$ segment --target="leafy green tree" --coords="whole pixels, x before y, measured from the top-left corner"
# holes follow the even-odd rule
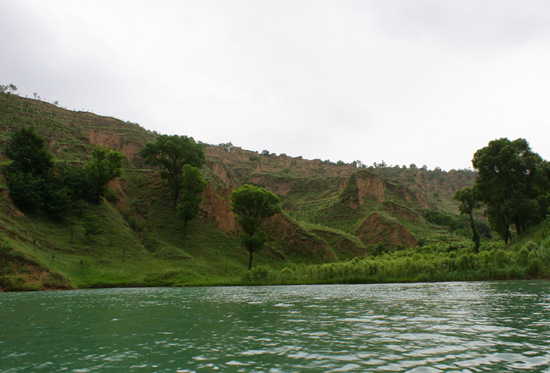
[[[253,252],[261,250],[268,239],[267,234],[259,229],[264,221],[273,215],[281,212],[280,201],[276,195],[268,191],[263,188],[251,185],[246,185],[233,191],[230,197],[230,205],[232,210],[235,214],[242,229],[241,242],[250,253],[248,269],[252,269],[252,264]]]
[[[64,184],[64,180],[56,175],[51,174],[46,180],[43,186],[43,194],[42,198],[43,204],[43,210],[51,216],[55,218],[60,218],[66,211],[68,209],[72,202],[70,189]]]
[[[54,165],[54,159],[47,147],[43,138],[35,132],[34,127],[23,128],[13,133],[12,138],[5,151],[6,156],[13,161],[7,168],[8,187],[12,199],[18,207],[25,211],[35,211],[44,208],[44,197],[46,194],[46,183],[51,177],[52,170]]]
[[[14,133],[5,151],[6,156],[13,161],[8,168],[8,172],[21,172],[25,174],[31,174],[37,176],[41,176],[50,173],[54,165],[54,158],[46,146],[45,141],[40,135],[35,132],[34,127],[22,128]]]
[[[525,139],[519,139],[512,141],[506,138],[490,141],[487,147],[478,150],[474,155],[472,163],[478,174],[476,181],[476,187],[479,194],[479,198],[486,206],[486,213],[492,228],[502,236],[506,242],[511,237],[510,226],[514,226],[517,234],[521,235],[530,225],[539,223],[549,213],[546,208],[550,191],[550,166],[538,154],[533,152]]]
[[[199,169],[205,164],[205,157],[203,147],[195,142],[191,137],[174,135],[170,136],[166,135],[161,135],[156,138],[156,141],[147,143],[142,149],[140,153],[141,157],[145,159],[147,164],[152,166],[161,168],[160,175],[167,183],[172,194],[174,205],[176,207],[183,180],[183,166],[187,164]]]
[[[470,219],[470,226],[472,230],[474,246],[474,251],[478,254],[480,243],[480,236],[477,231],[473,216],[474,211],[482,207],[482,204],[478,196],[477,189],[475,188],[466,187],[466,188],[457,191],[454,196],[454,199],[460,202],[459,209],[461,215],[468,215]]]
[[[92,190],[91,182],[88,180],[85,167],[71,166],[64,162],[60,163],[56,163],[55,172],[58,178],[62,179],[63,185],[67,187],[70,199],[73,203],[79,200],[88,200]]]
[[[83,199],[96,203],[105,195],[107,183],[113,178],[122,174],[122,161],[124,157],[122,153],[101,147],[95,149],[92,154],[92,159],[84,168],[73,166],[69,166],[65,163],[55,164],[53,156],[47,148],[44,139],[35,132],[33,127],[22,129],[14,133],[5,153],[12,161],[8,168],[8,185],[12,199],[22,210],[29,211],[42,210],[54,218],[58,218],[71,206],[77,201]]]
[[[12,199],[20,209],[30,212],[41,210],[58,219],[70,205],[73,200],[71,190],[65,183],[64,172],[64,167],[54,164],[54,158],[45,145],[44,139],[35,132],[33,127],[22,129],[14,133],[12,139],[6,150],[6,154],[12,161],[8,168],[8,185]]]
[[[36,176],[30,173],[24,173],[20,171],[8,174],[8,185],[10,197],[13,201],[21,210],[30,212],[42,209],[43,205],[43,195],[44,179]]]
[[[202,197],[199,195],[207,188],[207,183],[202,176],[199,169],[190,165],[183,165],[183,180],[181,184],[182,191],[181,194],[180,202],[177,206],[177,216],[184,221],[183,234],[185,238],[187,224],[189,220],[192,220],[198,217],[200,210],[200,205],[202,201]]]
[[[95,203],[99,203],[107,191],[107,185],[110,180],[123,174],[123,164],[124,154],[118,151],[109,149],[108,147],[100,147],[95,148],[92,153],[92,160],[87,163],[84,168],[87,180],[88,180],[90,189],[87,194],[87,199]]]

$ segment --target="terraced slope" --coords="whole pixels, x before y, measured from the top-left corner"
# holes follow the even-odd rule
[[[259,185],[279,195],[284,213],[271,219],[266,228],[273,240],[255,258],[255,264],[267,264],[277,268],[304,263],[319,263],[344,260],[378,253],[383,245],[385,251],[415,246],[420,240],[463,239],[427,222],[423,215],[427,208],[456,213],[456,204],[452,199],[455,190],[473,184],[475,173],[466,170],[446,172],[438,170],[391,168],[357,168],[355,164],[335,164],[328,161],[308,160],[273,154],[265,155],[235,147],[229,148],[204,144],[207,162],[202,171],[209,184],[204,196],[200,218],[189,223],[187,238],[181,235],[182,226],[171,206],[167,190],[154,169],[145,166],[139,155],[140,148],[148,141],[154,141],[156,134],[133,123],[84,112],[69,111],[45,102],[13,96],[0,95],[0,151],[8,143],[10,133],[24,126],[34,126],[39,134],[44,137],[57,160],[77,164],[89,161],[91,150],[98,145],[105,145],[123,152],[126,156],[124,176],[112,182],[108,200],[98,206],[84,205],[61,221],[53,222],[44,216],[23,214],[10,200],[4,177],[0,175],[0,239],[2,252],[0,289],[108,286],[131,286],[239,283],[242,271],[246,268],[247,254],[240,246],[238,225],[228,206],[228,199],[232,190],[247,183]],[[104,227],[102,234],[89,240],[84,234],[89,215],[99,218]],[[9,161],[2,155],[2,165]]]

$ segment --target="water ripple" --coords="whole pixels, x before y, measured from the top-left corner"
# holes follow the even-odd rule
[[[0,294],[0,372],[95,372],[99,371],[166,372],[230,371],[247,372],[296,372],[307,370],[331,372],[382,371],[425,373],[440,372],[511,371],[550,372],[550,322],[547,317],[550,306],[550,292],[546,281],[528,282],[408,284],[354,285],[164,289],[112,289],[63,292]]]

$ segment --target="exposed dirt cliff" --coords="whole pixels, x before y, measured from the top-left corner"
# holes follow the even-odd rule
[[[269,236],[275,240],[274,247],[287,257],[291,257],[296,260],[301,261],[311,261],[313,262],[334,261],[338,259],[330,249],[326,242],[315,235],[305,230],[295,223],[291,221],[282,214],[277,214],[269,219],[266,223],[265,229]]]
[[[378,176],[366,171],[360,171],[352,173],[348,180],[342,196],[344,201],[348,202],[351,208],[358,209],[365,204],[364,198],[366,197],[379,202],[384,202],[386,199],[385,193],[386,187],[386,183]]]
[[[236,217],[230,209],[229,204],[229,200],[220,196],[214,189],[211,183],[209,183],[203,195],[203,200],[201,206],[201,217],[206,219],[215,223],[220,230],[228,234],[236,234],[240,229],[238,225]]]
[[[377,213],[373,213],[364,220],[359,228],[355,232],[358,237],[367,245],[382,243],[392,245],[404,245],[407,247],[414,247],[417,242],[416,238],[401,224],[394,222],[389,222],[381,218],[381,215]]]
[[[123,136],[101,132],[93,130],[89,130],[88,133],[89,144],[95,146],[106,146],[112,149],[120,151],[130,160],[140,159],[139,155],[142,147],[142,145],[137,143],[126,141]]]

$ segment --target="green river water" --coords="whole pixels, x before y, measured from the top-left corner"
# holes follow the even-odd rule
[[[519,281],[513,282],[439,283],[254,287],[166,288],[111,289],[28,293],[0,293],[0,372],[272,372],[464,372],[503,371],[550,372],[550,283],[543,281]]]

